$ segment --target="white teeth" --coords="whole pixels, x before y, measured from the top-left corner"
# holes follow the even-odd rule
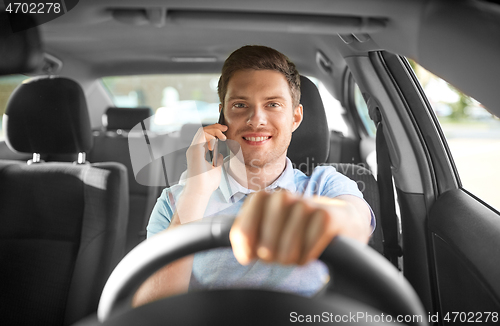
[[[270,138],[269,136],[265,137],[244,137],[246,140],[256,142],[262,141],[266,140]]]

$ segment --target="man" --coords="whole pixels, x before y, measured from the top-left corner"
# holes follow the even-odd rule
[[[225,123],[200,128],[187,152],[188,168],[183,182],[163,191],[153,211],[148,227],[148,237],[161,231],[166,232],[180,225],[211,215],[220,214],[237,216],[230,233],[232,248],[218,249],[196,254],[179,260],[162,269],[145,282],[135,295],[134,305],[140,305],[168,295],[185,292],[189,289],[249,287],[287,291],[309,296],[319,291],[328,279],[327,267],[316,259],[335,235],[349,236],[367,244],[374,222],[374,218],[368,205],[362,198],[356,184],[330,167],[317,167],[309,177],[294,169],[286,154],[293,133],[301,124],[304,109],[300,103],[300,79],[294,64],[284,55],[273,49],[261,46],[245,46],[232,53],[224,64],[218,87],[221,114]],[[215,166],[205,160],[206,148],[213,151],[215,138],[227,142],[233,153],[239,153],[239,159],[231,156]]]

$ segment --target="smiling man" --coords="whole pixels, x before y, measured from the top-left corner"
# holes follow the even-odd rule
[[[333,167],[316,167],[309,177],[294,168],[286,156],[293,132],[298,128],[307,109],[300,104],[300,78],[294,64],[280,52],[264,46],[245,46],[232,53],[224,64],[218,87],[221,113],[224,123],[211,125],[199,130],[187,152],[188,168],[180,184],[164,190],[153,211],[148,227],[148,237],[160,232],[166,232],[182,224],[217,214],[237,216],[230,233],[232,247],[206,251],[179,260],[160,270],[143,284],[134,297],[134,305],[140,305],[165,296],[184,292],[188,290],[226,288],[261,288],[290,292],[310,296],[318,292],[328,280],[328,269],[316,259],[336,234],[351,237],[366,244],[374,224],[374,217],[355,182],[338,173]],[[214,150],[214,139],[226,141],[233,154],[223,160],[220,155],[218,166],[205,161],[206,150]]]

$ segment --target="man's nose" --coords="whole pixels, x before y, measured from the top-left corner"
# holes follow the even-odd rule
[[[257,106],[255,106],[250,110],[249,115],[247,122],[247,126],[248,125],[255,127],[262,126],[267,124],[267,117],[265,109],[261,107]]]

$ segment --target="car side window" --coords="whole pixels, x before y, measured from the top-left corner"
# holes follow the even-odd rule
[[[325,110],[325,112],[329,129],[339,132],[345,136],[348,134],[348,127],[343,117],[344,109],[339,101],[333,96],[325,85],[318,79],[314,77],[307,76],[317,87],[321,97]]]
[[[497,189],[500,182],[500,173],[497,163],[500,159],[500,119],[492,115],[481,103],[461,92],[442,79],[432,74],[414,62],[410,61],[413,68],[431,105],[444,133],[460,178],[463,188],[500,211],[500,197]]]
[[[4,140],[5,137],[2,125],[3,121],[3,115],[5,112],[8,100],[10,96],[17,86],[23,82],[24,80],[30,77],[23,75],[9,75],[7,76],[0,77],[0,141]]]
[[[369,137],[375,137],[376,133],[376,127],[374,123],[371,119],[369,115],[369,111],[366,103],[363,97],[360,89],[358,85],[354,82],[354,103],[359,116],[364,127]]]

